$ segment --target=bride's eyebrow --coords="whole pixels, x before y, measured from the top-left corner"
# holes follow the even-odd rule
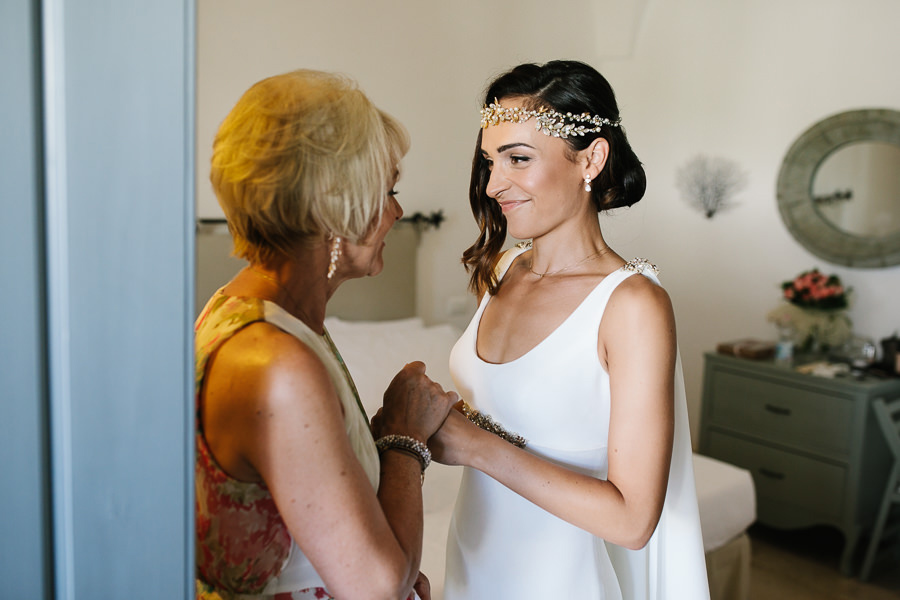
[[[518,142],[502,145],[497,148],[497,154],[501,154],[506,151],[518,147],[525,147],[531,149],[535,149],[535,147],[523,142]],[[488,152],[482,148],[481,152],[483,156],[488,156]]]

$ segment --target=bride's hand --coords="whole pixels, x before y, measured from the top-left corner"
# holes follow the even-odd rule
[[[466,457],[472,447],[475,437],[481,430],[464,416],[461,412],[463,401],[459,400],[453,407],[441,427],[428,441],[428,446],[432,453],[433,460],[446,465],[463,465],[468,464]]]

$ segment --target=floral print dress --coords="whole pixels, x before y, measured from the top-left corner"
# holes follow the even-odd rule
[[[328,336],[319,336],[275,304],[260,299],[225,296],[221,291],[212,297],[197,320],[195,327],[195,399],[197,412],[195,482],[196,489],[197,581],[197,598],[201,600],[303,600],[332,598],[306,558],[296,545],[279,513],[271,493],[264,483],[242,482],[231,477],[217,465],[205,440],[200,417],[200,393],[209,358],[230,337],[247,325],[259,321],[269,322],[296,336],[318,353],[331,376],[343,404],[348,437],[375,490],[378,484],[378,456],[368,426],[368,422],[346,368]],[[306,574],[296,579],[320,583],[287,591],[279,580],[286,570]]]

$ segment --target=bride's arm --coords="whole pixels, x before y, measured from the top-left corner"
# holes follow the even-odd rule
[[[675,328],[671,304],[664,290],[642,277],[631,277],[620,285],[610,298],[599,333],[598,352],[610,375],[611,409],[608,445],[608,480],[602,480],[575,472],[542,459],[472,425],[455,410],[432,440],[436,459],[446,463],[467,465],[481,471],[551,513],[610,542],[632,549],[643,547],[654,531],[661,512],[666,492],[674,429],[673,388],[675,356]],[[554,410],[554,399],[547,398],[547,410]]]

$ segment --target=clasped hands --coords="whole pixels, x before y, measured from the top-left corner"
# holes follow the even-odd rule
[[[406,435],[428,444],[433,460],[443,464],[454,465],[462,464],[460,450],[465,447],[465,436],[479,430],[461,413],[463,402],[455,391],[443,391],[443,387],[426,376],[424,363],[418,361],[407,364],[396,374],[384,394],[383,405],[371,419],[372,435],[377,439],[382,436],[392,434]]]

